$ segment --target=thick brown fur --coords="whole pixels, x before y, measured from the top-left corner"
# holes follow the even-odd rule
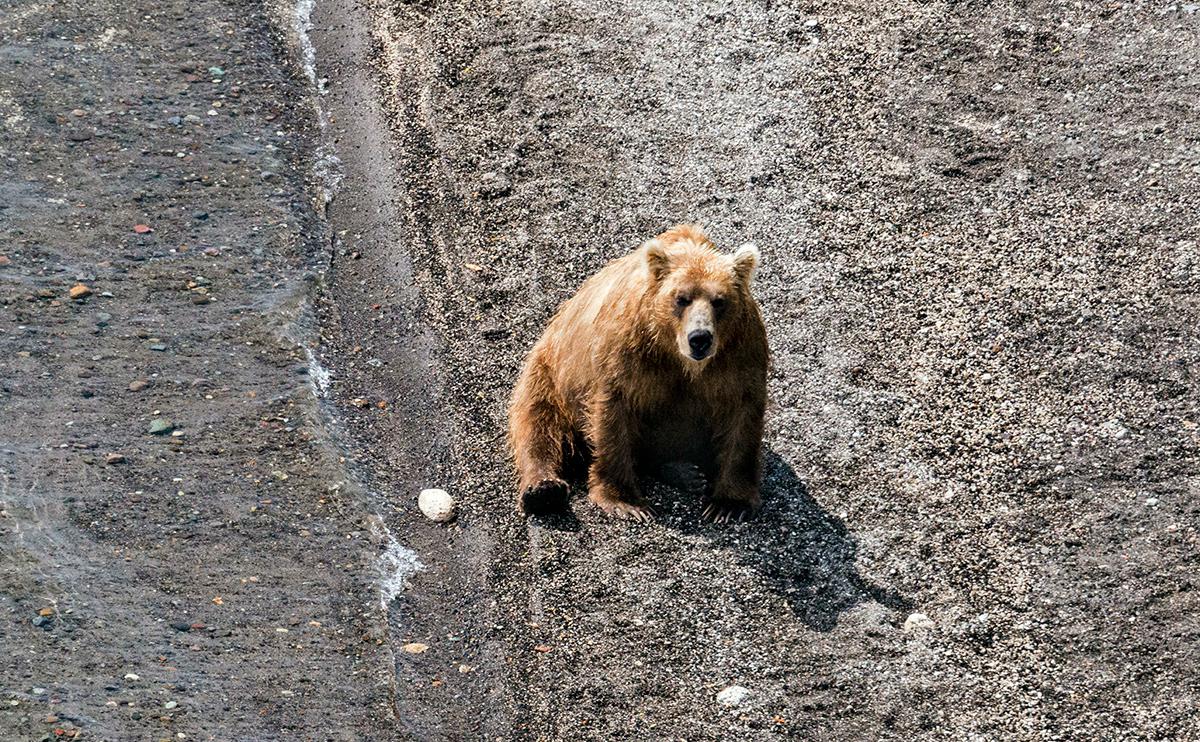
[[[647,520],[652,514],[643,501],[636,473],[681,461],[696,465],[705,478],[708,500],[704,515],[720,522],[752,515],[759,507],[760,453],[766,393],[768,346],[760,311],[750,292],[750,280],[758,258],[757,250],[747,245],[733,255],[719,253],[701,228],[680,224],[603,268],[561,306],[528,357],[510,403],[510,438],[518,474],[518,507],[527,513],[562,508],[569,492],[563,476],[567,458],[579,452],[589,456],[588,491],[589,499],[610,514]],[[711,349],[696,350],[689,332],[711,337]],[[587,451],[574,451],[578,440],[585,444]]]

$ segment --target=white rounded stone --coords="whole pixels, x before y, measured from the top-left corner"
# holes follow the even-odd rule
[[[742,704],[751,696],[751,692],[748,688],[738,685],[732,685],[717,693],[716,700],[720,703],[727,706],[737,706]]]
[[[914,612],[907,617],[902,628],[906,633],[921,629],[926,629],[931,628],[935,625],[932,619],[925,614],[918,612]]]
[[[451,520],[455,517],[456,507],[454,500],[444,489],[429,488],[421,491],[418,498],[418,505],[423,514],[435,522],[446,522]]]

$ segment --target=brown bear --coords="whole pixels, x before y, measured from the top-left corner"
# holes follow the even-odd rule
[[[766,397],[768,346],[760,310],[751,293],[750,282],[758,261],[758,249],[747,244],[731,255],[719,253],[700,226],[680,224],[604,267],[563,303],[528,357],[510,403],[510,439],[519,476],[518,507],[527,514],[564,507],[569,491],[565,473],[570,459],[581,458],[588,466],[588,498],[609,514],[646,521],[654,514],[643,500],[637,480],[640,473],[652,474],[685,461],[703,484],[707,498],[704,517],[721,523],[750,517],[759,507],[760,453]]]

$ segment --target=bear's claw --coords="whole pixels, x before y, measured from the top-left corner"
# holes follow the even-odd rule
[[[652,508],[645,505],[633,503],[621,500],[603,500],[596,503],[604,512],[614,517],[646,523],[651,522],[656,515]]]
[[[519,504],[522,511],[527,514],[542,514],[559,510],[566,505],[569,493],[569,487],[565,481],[558,479],[544,479],[524,489],[521,494]]]
[[[702,513],[703,519],[716,523],[723,524],[741,522],[751,519],[754,515],[757,509],[753,504],[741,501],[724,499],[714,499],[707,503]]]

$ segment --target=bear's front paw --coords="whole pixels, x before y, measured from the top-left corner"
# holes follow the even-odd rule
[[[753,518],[758,509],[759,503],[751,501],[722,498],[713,498],[707,502],[702,514],[704,519],[715,523],[732,523],[745,521]]]
[[[593,485],[589,492],[589,499],[598,506],[606,513],[616,517],[644,522],[650,522],[654,517],[656,513],[639,498],[635,499],[622,497],[612,494],[609,487]]]
[[[519,494],[519,508],[526,514],[542,514],[560,510],[567,504],[569,493],[569,486],[564,480],[554,478],[542,480],[524,488]]]

